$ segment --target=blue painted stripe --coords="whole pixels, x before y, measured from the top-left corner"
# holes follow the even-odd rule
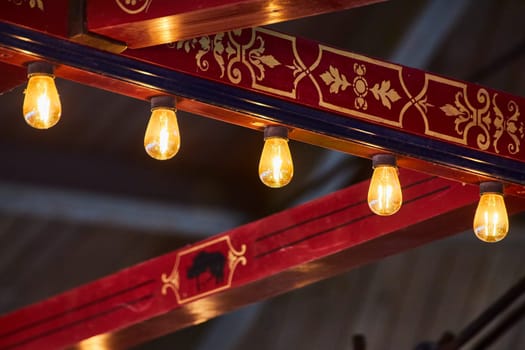
[[[387,149],[395,153],[462,170],[488,176],[517,184],[525,184],[525,165],[520,162],[432,139],[411,134],[381,126],[296,104],[265,95],[177,72],[133,59],[95,49],[9,24],[0,23],[0,45],[15,50],[27,52],[45,59],[135,84],[162,90],[168,93],[237,111],[293,127],[364,145]]]

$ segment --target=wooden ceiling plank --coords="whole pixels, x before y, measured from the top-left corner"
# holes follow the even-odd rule
[[[353,8],[388,0],[341,0],[335,1],[313,0],[306,1],[298,0],[182,0],[178,1],[164,0],[80,0],[74,1],[64,0],[42,1],[0,1],[0,20],[34,29],[43,33],[47,33],[113,52],[120,52],[128,48],[139,48],[163,44],[229,30],[253,27]]]
[[[114,349],[125,348],[186,326],[197,324],[246,304],[292,290],[370,262],[464,230],[471,226],[472,217],[478,197],[478,189],[474,186],[464,186],[455,182],[402,169],[400,176],[404,188],[405,204],[395,216],[386,218],[372,215],[365,200],[368,185],[366,181],[322,198],[237,228],[196,244],[184,247],[174,252],[129,268],[112,275],[0,318],[0,349],[51,349],[78,344],[78,348],[99,343]],[[525,200],[515,197],[507,197],[509,213],[525,210]]]
[[[204,1],[186,0],[181,1],[161,0],[145,0],[131,1],[117,0],[113,1],[101,0],[87,0],[87,29],[91,32],[126,43],[131,48],[140,48],[158,45],[234,29],[254,27],[362,6],[386,0],[342,0],[336,1],[314,0],[305,1],[299,0],[208,0]]]

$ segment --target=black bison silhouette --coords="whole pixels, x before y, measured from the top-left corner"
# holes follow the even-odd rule
[[[200,290],[200,282],[199,277],[206,272],[210,272],[210,277],[203,283],[207,283],[210,279],[215,278],[215,283],[217,284],[222,282],[224,277],[224,267],[226,259],[224,255],[220,252],[210,252],[202,251],[197,254],[193,260],[192,265],[188,268],[187,273],[187,279],[195,279],[197,284],[197,290]]]

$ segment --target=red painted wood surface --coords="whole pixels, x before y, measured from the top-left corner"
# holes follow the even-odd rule
[[[260,28],[219,33],[151,48],[125,51],[125,55],[176,71],[227,84],[259,93],[271,95],[297,104],[328,111],[368,122],[515,160],[525,163],[525,135],[524,120],[525,99],[474,84],[463,82],[341,50],[311,41]],[[64,35],[67,10],[66,0],[48,1],[13,0],[0,2],[0,20],[27,26],[56,35]],[[76,72],[66,78],[124,94],[145,99],[156,92],[151,88],[120,82],[105,77]],[[224,112],[220,108],[204,107],[197,102],[182,103],[182,108],[206,110],[209,116],[260,130],[265,124],[254,117],[241,117],[234,112]],[[296,132],[299,140],[321,145],[334,143],[334,148],[361,156],[369,156],[370,150],[364,145],[357,146],[335,142],[310,133]],[[462,170],[446,170],[414,160],[408,160],[404,165],[419,169],[436,168],[436,175],[453,177],[468,182],[478,182],[483,179],[472,174],[457,176]],[[36,58],[23,53],[0,49],[0,61],[21,66]],[[164,0],[149,0],[148,14],[140,11],[140,16],[159,15],[161,9],[154,10]],[[116,0],[103,3],[120,9],[123,3]],[[142,6],[147,0],[130,2],[130,6]],[[215,0],[214,5],[227,4],[228,0]],[[511,193],[519,193],[524,191],[510,188]],[[64,74],[71,71],[63,68]],[[197,6],[200,2],[189,2]],[[98,3],[94,0],[90,4]]]
[[[165,0],[138,0],[134,1],[120,0],[87,0],[87,26],[89,31],[117,40],[124,42],[131,48],[147,47],[234,29],[253,27],[361,6],[386,0],[340,0],[336,1],[314,0],[305,1],[297,0],[183,0],[179,1]]]
[[[169,45],[137,50],[128,50],[125,54],[130,58],[141,60],[173,70],[264,94],[268,94],[297,104],[320,109],[405,132],[432,138],[523,162],[523,112],[525,99],[472,84],[444,78],[428,73],[328,47],[314,42],[289,36],[264,29],[257,28],[240,32],[230,32]],[[136,98],[146,100],[160,92],[153,87],[96,74],[57,63],[56,76]],[[178,109],[261,131],[270,121],[255,115],[248,115],[191,99],[178,99]],[[367,158],[378,152],[373,146],[334,138],[309,130],[293,129],[289,136],[293,139]],[[490,178],[472,172],[398,155],[400,166],[429,173],[463,182],[476,184]],[[21,68],[37,58],[28,52],[0,47],[0,61]],[[505,188],[507,194],[525,196],[522,184],[509,183]],[[329,61],[325,61],[324,52],[329,52]]]
[[[27,27],[39,31],[59,36],[64,38],[68,36],[68,16],[69,0],[2,0],[0,3],[0,20],[14,24]]]
[[[367,181],[303,205],[234,229],[211,238],[119,272],[115,274],[7,315],[0,318],[0,349],[53,349],[80,344],[98,344],[111,349],[126,348],[149,339],[190,325],[199,323],[243,305],[288,291],[347,270],[452,234],[469,228],[478,198],[478,188],[410,171],[402,170],[400,174],[404,197],[404,206],[396,215],[391,217],[380,217],[371,213],[365,201],[368,185]],[[507,204],[510,214],[525,209],[525,200],[508,197]]]
[[[525,133],[524,122],[525,98],[516,96],[478,85],[447,78],[419,70],[371,58],[262,28],[255,28],[216,34],[178,42],[174,44],[127,51],[125,55],[178,71],[280,98],[297,104],[324,110],[411,133],[519,161],[525,163]]]

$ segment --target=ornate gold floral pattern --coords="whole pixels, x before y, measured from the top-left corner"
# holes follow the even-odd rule
[[[235,38],[241,35],[241,30],[236,30],[226,33],[222,32],[218,33],[213,36],[205,36],[189,40],[168,44],[168,47],[179,50],[183,49],[187,54],[191,51],[196,51],[195,56],[196,63],[198,68],[203,71],[207,71],[210,64],[207,57],[210,51],[220,70],[220,78],[223,78],[227,69],[227,75],[231,83],[238,83],[242,78],[240,70],[234,67],[235,62],[243,64],[249,68],[255,81],[261,82],[265,77],[266,69],[271,69],[282,64],[273,55],[265,54],[266,49],[264,40],[261,36],[257,36],[255,31],[252,31],[252,37],[249,45],[242,45],[237,42]]]
[[[170,46],[190,55],[194,55],[196,66],[201,72],[215,72],[208,69],[212,60],[217,64],[219,74],[213,78],[225,79],[230,83],[294,100],[298,99],[297,88],[304,86],[313,86],[318,93],[318,101],[313,100],[311,94],[299,103],[330,110],[341,114],[402,129],[410,118],[410,123],[423,126],[422,134],[439,139],[493,153],[511,155],[519,153],[524,134],[524,129],[520,113],[520,105],[514,101],[483,88],[472,88],[465,83],[405,68],[398,65],[347,52],[323,45],[317,45],[317,58],[313,57],[316,47],[310,46],[305,57],[299,53],[295,37],[260,28],[255,28],[247,30],[227,32],[176,43]],[[418,117],[421,122],[415,122]]]
[[[248,61],[259,71],[256,75],[256,80],[261,81],[265,76],[265,66],[271,69],[282,64],[272,55],[265,55],[264,41],[261,37],[257,37],[256,40],[259,44],[259,46],[253,49],[248,52]]]
[[[324,72],[320,76],[326,85],[330,86],[330,93],[339,93],[341,88],[342,92],[351,85],[347,80],[346,76],[340,73],[338,69],[330,65],[329,70]]]
[[[372,88],[368,88],[368,82],[365,76],[366,72],[366,65],[355,63],[353,67],[355,76],[351,84],[349,83],[345,75],[340,73],[339,69],[331,65],[329,66],[329,70],[319,75],[326,85],[330,87],[330,93],[337,94],[341,91],[345,91],[349,86],[353,86],[353,91],[356,96],[354,100],[354,107],[357,109],[367,110],[368,106],[366,99],[365,99],[369,91],[371,91],[375,99],[381,102],[384,107],[391,109],[392,103],[398,101],[401,97],[391,86],[390,81],[386,80],[382,81],[380,86],[377,82]]]
[[[493,109],[495,114],[494,123],[495,131],[493,136],[494,138],[493,145],[496,152],[499,154],[498,143],[505,132],[511,138],[512,142],[508,144],[507,148],[510,154],[515,154],[519,152],[520,148],[520,142],[524,137],[524,123],[519,120],[520,112],[517,103],[514,101],[509,101],[507,105],[507,111],[512,114],[506,119],[496,102],[497,93],[493,95],[492,101]]]
[[[120,8],[125,12],[129,14],[137,14],[143,12],[147,12],[149,7],[151,4],[153,0],[115,0],[115,1],[119,7]]]
[[[373,94],[376,100],[380,100],[383,106],[391,110],[392,103],[397,101],[401,98],[399,94],[391,87],[391,82],[387,80],[383,80],[380,85],[376,83],[370,90]]]
[[[476,126],[478,132],[476,140],[478,148],[485,151],[492,145],[495,153],[500,153],[499,143],[505,134],[510,138],[511,142],[508,142],[507,149],[510,154],[514,154],[518,153],[520,149],[521,141],[524,137],[524,124],[519,119],[520,114],[518,105],[515,101],[511,100],[507,102],[507,110],[510,115],[506,118],[497,102],[498,93],[494,93],[491,98],[489,93],[486,89],[482,88],[477,91],[477,103],[481,106],[475,109],[465,96],[465,91],[458,91],[455,95],[455,99],[453,103],[445,104],[439,108],[446,116],[454,117],[455,130],[458,134],[464,136],[462,144],[467,144],[467,138],[469,131]]]
[[[41,10],[42,11],[44,11],[44,0],[7,0],[12,3],[19,6],[23,4],[23,3],[27,3],[28,4],[30,8],[37,8]]]
[[[465,93],[461,90],[455,94],[455,99],[453,104],[445,104],[439,108],[446,114],[444,115],[455,117],[454,123],[456,132],[460,135],[464,135],[466,140],[467,134],[472,127],[477,127],[482,131],[478,135],[477,140],[477,144],[480,149],[485,150],[490,146],[490,135],[489,130],[491,121],[489,108],[490,104],[490,100],[487,90],[483,89],[479,89],[477,96],[478,102],[482,104],[481,108],[474,108],[465,97]]]

